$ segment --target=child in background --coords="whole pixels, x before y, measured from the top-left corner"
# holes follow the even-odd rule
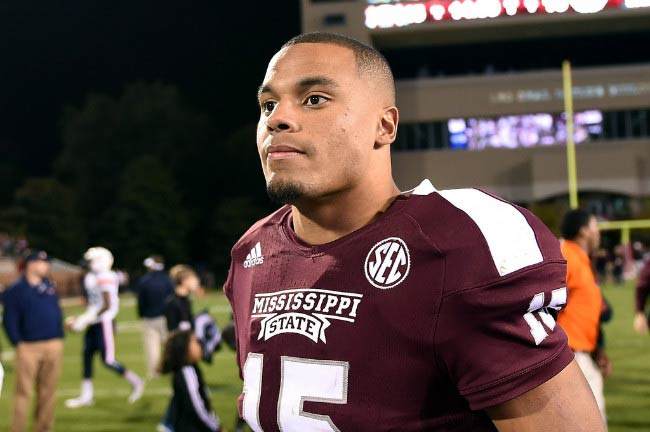
[[[194,316],[192,310],[190,295],[200,289],[200,282],[198,277],[194,270],[189,266],[181,264],[171,268],[169,274],[175,286],[174,292],[165,300],[164,313],[169,331],[193,329],[194,323]]]
[[[175,331],[194,330],[194,317],[190,295],[195,292],[200,288],[199,278],[193,269],[189,265],[180,264],[172,267],[168,273],[175,287],[173,292],[165,301],[163,312],[166,319],[167,328],[169,332]],[[171,397],[168,408],[165,415],[157,427],[157,432],[172,432],[174,429],[171,423],[171,413],[174,409],[175,397]]]
[[[201,371],[197,364],[202,355],[202,348],[191,330],[184,330],[172,333],[166,343],[160,372],[164,374],[173,372],[174,403],[171,408],[170,417],[170,422],[175,432],[216,432],[221,431],[219,419],[212,410],[208,390],[204,383]]]

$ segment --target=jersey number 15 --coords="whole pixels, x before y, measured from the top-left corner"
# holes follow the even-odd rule
[[[303,410],[303,405],[305,401],[339,404],[347,404],[349,362],[320,360],[281,356],[281,379],[280,392],[277,407],[277,420],[279,429],[284,432],[316,431],[321,432],[340,432],[329,416],[310,413]],[[244,382],[243,417],[254,432],[263,432],[259,418],[259,407],[261,395],[263,372],[263,354],[249,353],[243,370]]]

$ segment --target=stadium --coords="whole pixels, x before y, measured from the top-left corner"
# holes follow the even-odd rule
[[[143,5],[43,7],[9,6],[5,15],[8,66],[3,84],[7,102],[0,110],[0,300],[3,328],[0,332],[0,430],[86,431],[439,430],[550,430],[508,423],[510,410],[494,411],[513,400],[556,418],[571,414],[577,423],[600,419],[610,432],[650,431],[650,177],[650,0],[296,0],[284,2],[162,6],[156,12]],[[393,72],[399,128],[390,129],[390,109],[383,114],[390,145],[378,138],[373,147],[390,159],[391,185],[404,193],[349,230],[325,230],[325,237],[304,236],[319,214],[292,190],[272,190],[271,172],[280,177],[293,162],[312,183],[322,175],[324,184],[347,173],[368,191],[350,198],[350,214],[333,214],[332,226],[363,215],[371,181],[354,175],[377,161],[340,147],[328,154],[308,140],[272,141],[283,132],[314,128],[313,143],[350,128],[327,114],[342,87],[326,75],[341,58],[325,56],[317,71],[296,87],[317,88],[294,110],[280,100],[290,86],[276,76],[302,67],[299,61],[284,69],[276,51],[295,34],[330,32],[360,41],[381,53]],[[552,394],[545,408],[534,405],[535,392],[558,377],[572,354],[588,359],[599,378],[602,403],[583,364],[584,388],[575,379],[564,388],[593,390],[596,401],[576,392],[574,411],[564,411]],[[581,282],[596,289],[598,306],[579,300],[560,261],[574,259],[556,240],[573,241],[587,252]],[[29,373],[26,345],[62,339],[58,380],[53,368]],[[587,348],[576,344],[575,329],[588,324],[570,322],[567,312],[591,306]],[[382,95],[372,77],[360,73],[357,87],[368,85],[367,106]],[[344,41],[342,46],[377,69],[377,58]],[[317,52],[300,48],[323,43],[307,40],[285,46],[307,58]],[[25,307],[16,293],[23,286],[39,292]],[[423,290],[441,283],[440,303]],[[499,310],[508,311],[515,321],[500,321]],[[522,298],[501,293],[510,285]],[[408,289],[417,301],[395,295]],[[306,157],[329,157],[307,166]],[[18,28],[29,37],[13,42]],[[179,342],[185,351],[171,360]]]

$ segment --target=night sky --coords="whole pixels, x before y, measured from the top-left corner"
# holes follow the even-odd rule
[[[221,2],[217,1],[168,2],[135,0],[123,1],[92,1],[68,0],[61,2],[22,0],[0,3],[0,155],[0,195],[7,197],[19,185],[14,183],[27,177],[49,175],[52,171],[52,163],[61,147],[61,116],[65,105],[81,106],[89,92],[118,96],[126,84],[135,81],[161,81],[177,86],[190,106],[211,115],[221,131],[232,131],[257,119],[255,93],[270,58],[285,41],[300,32],[299,2],[295,0]]]

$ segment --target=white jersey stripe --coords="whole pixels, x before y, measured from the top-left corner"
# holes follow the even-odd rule
[[[499,274],[503,276],[543,261],[543,257],[533,230],[522,213],[509,203],[504,202],[476,189],[458,189],[454,190],[438,191],[439,194],[453,205],[467,214],[476,224],[486,240],[496,268]]]
[[[208,411],[199,393],[199,387],[198,378],[194,369],[192,366],[186,366],[182,368],[183,374],[187,387],[194,409],[198,416],[207,426],[213,430],[217,430],[219,427],[219,421],[213,412],[208,412]]]

